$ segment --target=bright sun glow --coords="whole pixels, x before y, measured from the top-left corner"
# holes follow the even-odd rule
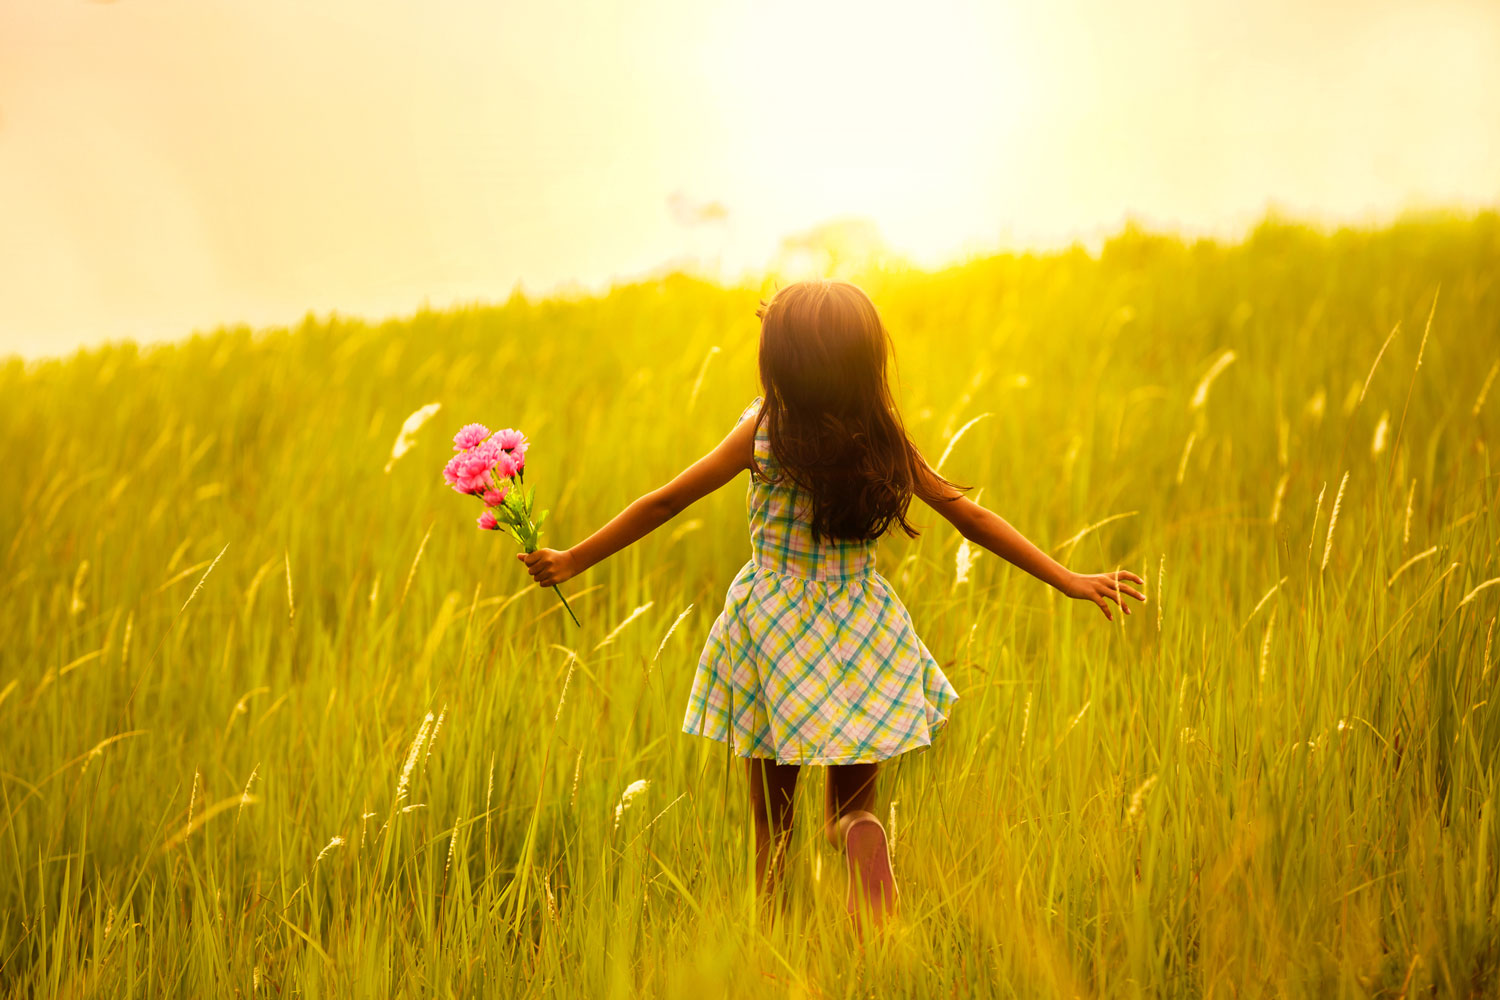
[[[726,279],[791,271],[789,246],[845,233],[849,248],[878,248],[923,265],[1004,249],[1096,245],[1129,219],[1182,232],[1235,238],[1272,207],[1314,222],[1380,222],[1413,205],[1472,208],[1500,201],[1500,6],[1489,0],[1204,4],[1189,0],[1056,0],[1052,3],[642,0],[629,4],[522,4],[449,0],[439,10],[403,0],[260,0],[253,4],[128,0],[110,4],[4,0],[0,19],[0,352],[49,353],[109,337],[164,338],[226,322],[287,323],[312,310],[381,316],[418,307],[607,285],[679,267]],[[814,252],[799,267],[827,267]]]
[[[1006,186],[1006,177],[993,174],[998,152],[1015,142],[1031,99],[1024,53],[1011,46],[1001,10],[985,13],[953,4],[883,9],[856,2],[811,5],[780,0],[731,23],[728,32],[735,41],[714,79],[722,113],[747,124],[746,156],[735,165],[733,183],[746,189],[754,203],[775,204],[778,217],[802,226],[837,215],[872,218],[892,242],[917,258],[936,259],[966,241],[996,231],[994,219],[981,220],[973,196],[982,185]]]

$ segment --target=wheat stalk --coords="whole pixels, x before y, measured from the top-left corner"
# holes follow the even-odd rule
[[[1392,456],[1387,477],[1393,475],[1400,442],[1417,375],[1422,363],[1425,352],[1425,348],[1430,332],[1440,291],[1440,286],[1435,292],[1422,338],[1403,407],[1402,415],[1392,446]]]
[[[1023,726],[1019,744],[1019,749],[1024,750],[1029,728],[1029,722],[1032,704],[1032,693],[1028,690],[1023,710]]]
[[[1481,677],[1482,680],[1487,678],[1490,668],[1490,659],[1497,619],[1500,619],[1500,615],[1492,616],[1487,634],[1483,657]]]
[[[978,554],[973,548],[968,539],[964,538],[960,542],[956,554],[956,570],[954,587],[969,582],[972,568],[978,559]]]
[[[1320,572],[1326,570],[1332,550],[1333,538],[1343,497],[1349,476],[1349,472],[1347,470],[1341,480],[1332,509],[1325,542],[1325,547],[1320,567]]]
[[[252,786],[258,775],[260,764],[259,761],[252,770],[245,784],[241,794],[239,810],[237,811],[235,823],[236,828],[240,819],[244,806],[251,801],[250,791]]]
[[[690,603],[677,617],[667,631],[660,642],[652,658],[651,663],[655,664],[659,658],[668,640],[675,631],[678,626],[693,609],[695,605]]]
[[[1377,457],[1385,450],[1389,429],[1389,411],[1382,413],[1373,435],[1371,446],[1372,457]]]
[[[1284,576],[1267,591],[1254,607],[1242,625],[1239,633],[1243,632],[1261,609],[1290,577]]]
[[[1146,795],[1158,780],[1158,776],[1153,774],[1140,783],[1134,791],[1131,796],[1126,818],[1128,824],[1134,824],[1141,814],[1143,809]]]
[[[1289,481],[1289,473],[1284,472],[1280,477],[1274,491],[1270,517],[1270,523],[1274,525],[1279,522],[1285,496]]]
[[[1163,625],[1164,572],[1165,560],[1165,553],[1162,553],[1159,560],[1158,579],[1155,602],[1156,606],[1156,624],[1158,633],[1161,633]]]
[[[1401,564],[1401,565],[1389,578],[1387,584],[1388,589],[1392,586],[1396,579],[1400,577],[1406,570],[1416,563],[1434,554],[1437,550],[1437,546],[1435,545],[1430,547],[1426,550],[1411,557]]]
[[[295,606],[292,573],[289,558],[289,549],[284,550],[284,560],[286,584],[286,592],[289,611],[289,621],[293,620],[295,616]]]
[[[449,873],[451,869],[455,855],[457,838],[460,827],[462,823],[462,818],[460,817],[455,820],[453,829],[450,838],[450,842],[443,873],[443,883],[446,890]]]
[[[646,791],[649,787],[650,783],[649,779],[638,779],[628,785],[622,793],[614,809],[614,830],[618,829],[623,815],[632,805],[635,799]]]
[[[227,543],[213,560],[179,610],[178,614],[183,613],[196,597],[226,551],[229,546]]]
[[[1482,385],[1481,389],[1472,408],[1472,416],[1477,418],[1482,410],[1488,394],[1500,370],[1500,361],[1496,361],[1492,366]]]
[[[972,427],[983,419],[993,414],[989,412],[985,412],[973,418],[967,422],[950,438],[933,471],[940,471],[958,442],[966,433]]]
[[[433,747],[445,720],[446,716],[446,703],[441,709],[428,740],[423,760],[424,771],[430,759]]]
[[[384,472],[389,474],[395,462],[410,450],[413,445],[416,432],[441,409],[440,403],[431,403],[423,406],[414,412],[403,422],[393,446],[390,457],[384,468]]]
[[[1213,383],[1226,368],[1236,360],[1237,356],[1233,350],[1224,350],[1199,382],[1190,401],[1190,409],[1198,409],[1204,406]]]
[[[654,601],[648,601],[647,603],[636,608],[597,644],[594,648],[594,652],[612,643],[615,638],[632,622],[643,614],[654,605]]]
[[[1500,584],[1500,577],[1494,577],[1480,584],[1467,593],[1457,606],[1460,608],[1466,605],[1475,599],[1479,593],[1489,588]]]
[[[1321,488],[1316,502],[1315,509],[1314,519],[1312,523],[1312,531],[1309,543],[1308,551],[1309,559],[1315,543],[1316,528],[1321,515],[1321,509],[1324,497],[1326,493],[1326,480]]]
[[[1413,477],[1409,488],[1404,517],[1402,541],[1402,549],[1405,550],[1409,543],[1411,529],[1415,488],[1418,481]]]
[[[1362,388],[1357,402],[1362,402],[1368,390],[1376,370],[1385,352],[1401,325],[1398,321],[1387,336],[1376,356]]]
[[[433,527],[429,525],[415,555],[404,584],[400,600],[398,602],[398,607],[403,606],[417,570]]]
[[[90,566],[90,562],[86,559],[81,561],[75,574],[73,582],[69,611],[70,617],[75,617],[86,608],[81,596],[82,587]]]
[[[1058,737],[1054,745],[1054,751],[1059,747],[1064,740],[1079,723],[1091,705],[1091,699],[1088,699],[1074,716],[1070,720],[1064,730]]]
[[[581,774],[582,749],[577,752],[575,760],[575,766],[570,795],[570,807],[576,810],[579,782]]]
[[[1268,617],[1268,621],[1261,645],[1258,678],[1263,684],[1265,676],[1276,617],[1279,608],[1273,606],[1272,612]]]
[[[1127,511],[1107,517],[1084,528],[1054,548],[1054,552],[1061,552],[1065,551],[1092,532],[1108,524],[1138,515],[1139,511]]]
[[[410,780],[419,758],[422,747],[427,738],[434,720],[433,713],[427,712],[418,732],[410,747],[398,780],[396,796],[396,803],[405,798],[409,790]]]
[[[689,413],[694,407],[703,383],[709,363],[713,357],[722,351],[717,345],[711,346],[701,363],[691,391],[687,409]]]
[[[1197,435],[1197,431],[1193,430],[1189,435],[1187,439],[1180,458],[1175,480],[1177,485],[1181,485],[1184,480],[1188,461],[1194,445]]]
[[[335,835],[330,840],[326,846],[320,851],[315,860],[315,867],[332,851],[340,847],[344,846],[346,842],[344,837],[340,835]]]

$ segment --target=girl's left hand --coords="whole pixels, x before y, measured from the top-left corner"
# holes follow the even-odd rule
[[[1145,586],[1145,580],[1133,572],[1118,570],[1113,572],[1100,574],[1072,574],[1062,591],[1070,597],[1090,601],[1098,606],[1107,619],[1112,621],[1113,616],[1109,607],[1110,602],[1117,604],[1127,616],[1132,611],[1121,597],[1126,596],[1145,602],[1145,595],[1123,581],[1130,581]]]
[[[542,548],[530,553],[518,553],[517,558],[525,564],[533,580],[541,586],[555,586],[575,576],[577,571],[571,552],[546,548]]]

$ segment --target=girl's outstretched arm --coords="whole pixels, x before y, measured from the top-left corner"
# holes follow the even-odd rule
[[[645,536],[702,497],[718,489],[751,466],[754,442],[755,418],[745,418],[714,449],[663,486],[640,497],[585,540],[566,550],[541,548],[534,552],[517,554],[533,578],[541,586],[554,586],[567,580]]]
[[[1145,586],[1145,580],[1133,572],[1121,570],[1100,574],[1080,574],[1069,570],[1040,549],[1001,517],[962,495],[954,493],[939,482],[931,468],[924,465],[920,472],[924,481],[918,495],[955,526],[965,538],[980,545],[1072,598],[1092,601],[1112,621],[1110,602],[1115,602],[1127,615],[1131,613],[1122,596],[1144,601],[1145,595],[1122,581],[1129,581]]]

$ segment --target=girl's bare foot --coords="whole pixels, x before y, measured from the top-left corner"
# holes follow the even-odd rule
[[[867,916],[873,928],[881,928],[896,911],[898,892],[891,864],[886,834],[875,814],[865,811],[856,811],[845,815],[837,821],[847,859],[849,885],[846,908],[858,927]]]

